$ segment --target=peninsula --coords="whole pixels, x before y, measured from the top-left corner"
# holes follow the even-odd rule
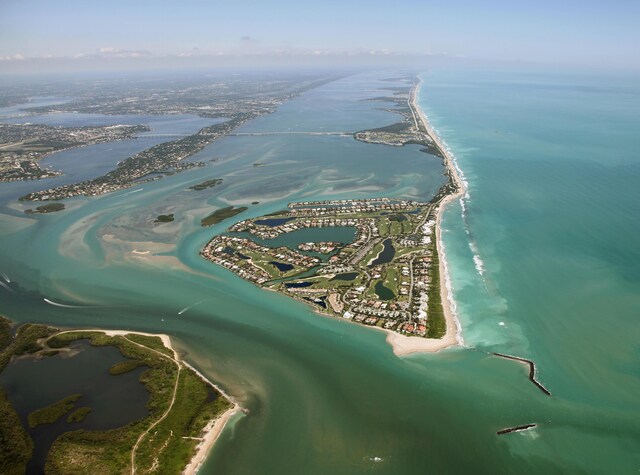
[[[38,124],[26,123],[22,124],[0,124],[0,182],[7,182],[21,180],[40,179],[61,175],[58,171],[41,168],[38,161],[51,153],[77,147],[114,141],[131,139],[141,132],[149,132],[149,127],[140,125],[129,125],[70,127],[51,126]]]
[[[289,203],[288,209],[271,215],[245,220],[231,226],[225,233],[215,236],[200,253],[204,258],[228,269],[245,279],[261,287],[280,292],[311,305],[320,313],[345,319],[388,331],[388,341],[399,355],[420,351],[435,351],[460,342],[459,331],[448,294],[446,269],[440,235],[440,217],[444,206],[461,193],[463,186],[450,155],[431,127],[417,104],[418,80],[413,85],[405,96],[394,96],[392,102],[401,105],[402,122],[385,128],[359,132],[353,135],[358,140],[394,146],[417,144],[424,146],[424,151],[444,159],[446,180],[431,201],[425,203],[393,198],[379,198]],[[309,230],[317,230],[317,240],[292,245],[303,232],[309,235]],[[350,230],[352,239],[336,239],[337,234],[348,235]]]

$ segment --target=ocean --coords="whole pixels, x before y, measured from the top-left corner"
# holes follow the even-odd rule
[[[166,333],[173,337],[186,359],[239,400],[249,413],[236,416],[221,435],[201,473],[249,474],[600,473],[636,473],[640,465],[639,356],[640,254],[640,146],[640,81],[629,75],[436,69],[423,72],[419,103],[452,152],[468,186],[468,196],[448,206],[443,219],[443,240],[465,347],[398,359],[379,331],[315,314],[309,307],[278,294],[264,291],[197,256],[206,241],[236,221],[277,211],[291,201],[384,196],[426,199],[444,182],[442,162],[412,146],[401,148],[361,143],[344,136],[271,135],[227,137],[208,146],[194,158],[209,161],[206,166],[106,196],[67,200],[67,211],[27,217],[15,197],[25,184],[0,184],[0,226],[0,312],[17,321],[40,321],[62,326],[107,327]],[[319,131],[350,132],[391,124],[398,119],[382,103],[364,100],[381,96],[397,71],[353,75],[314,89],[282,105],[277,112],[245,124],[239,132]],[[211,228],[200,228],[199,220],[221,205],[249,205],[248,211]],[[535,360],[540,381],[552,392],[548,397],[528,380],[525,366],[491,355],[496,351]],[[209,178],[224,178],[221,185],[199,192],[187,188]],[[498,436],[499,429],[535,422],[535,429]],[[174,223],[153,225],[156,215],[175,213]],[[85,146],[85,160],[105,156]],[[43,298],[76,308],[49,306]]]

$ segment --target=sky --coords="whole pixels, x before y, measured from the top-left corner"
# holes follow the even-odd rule
[[[355,61],[370,57],[383,62],[389,58],[446,57],[488,61],[520,61],[593,67],[640,69],[640,0],[539,0],[535,1],[515,0],[367,0],[280,1],[126,0],[0,0],[0,72],[30,68],[46,68],[119,64],[144,65],[177,64],[177,57],[213,65],[245,58],[260,58],[264,61],[286,58],[325,61],[347,57]]]

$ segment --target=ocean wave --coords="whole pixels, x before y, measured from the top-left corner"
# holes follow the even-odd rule
[[[478,247],[474,241],[469,241],[469,248],[473,254],[472,258],[476,269],[479,275],[483,278],[485,271],[485,266],[484,262],[480,256]]]
[[[484,264],[483,260],[481,259],[479,255],[475,254],[474,253],[473,259],[475,266],[475,267],[478,272],[480,276],[483,276],[485,271]]]

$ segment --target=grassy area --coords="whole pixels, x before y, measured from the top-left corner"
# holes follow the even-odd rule
[[[23,427],[18,416],[3,390],[0,389],[0,473],[8,475],[20,475],[26,473],[26,465],[30,458],[33,450],[33,442]]]
[[[428,325],[427,336],[430,338],[442,338],[446,332],[446,321],[443,308],[440,283],[439,258],[435,238],[430,247],[432,251],[432,260],[430,276],[431,280],[429,284],[428,295],[429,299],[428,308]]]
[[[398,295],[398,273],[396,267],[390,265],[387,269],[386,277],[384,281],[384,285],[391,290],[394,294]]]
[[[83,421],[86,417],[92,410],[90,407],[80,407],[71,413],[67,418],[67,423],[78,423]]]
[[[274,212],[264,215],[266,217],[280,216],[283,215],[287,214],[291,211],[287,209],[284,210],[282,210]]]
[[[240,207],[236,208],[233,206],[227,206],[229,207],[222,208],[214,212],[201,220],[201,226],[205,227],[217,224],[228,218],[235,216],[243,212],[249,208],[245,207]]]
[[[139,360],[127,359],[113,365],[109,370],[109,374],[114,375],[119,375],[127,373],[145,364]]]
[[[138,450],[138,458],[137,469],[144,473],[150,470],[154,463],[158,463],[165,473],[179,473],[193,456],[195,452],[194,440],[182,437],[199,437],[203,426],[217,414],[228,409],[229,403],[221,397],[210,402],[210,389],[206,387],[195,373],[188,371],[181,371],[178,387],[179,394],[189,396],[178,398],[169,416],[156,426],[152,432],[144,439]],[[158,447],[167,449],[159,451]]]
[[[77,400],[81,398],[82,394],[73,394],[44,408],[38,409],[32,412],[28,416],[28,424],[31,429],[43,424],[52,424],[72,410]]]
[[[383,249],[384,247],[381,241],[380,243],[376,244],[370,252],[366,254],[364,258],[358,263],[363,266],[367,266],[370,261],[374,260]]]
[[[139,344],[141,344],[149,348],[153,349],[171,357],[173,357],[173,353],[170,349],[165,346],[160,337],[154,336],[131,334],[127,335],[127,339]]]
[[[9,320],[2,316],[0,316],[0,351],[1,351],[8,346],[11,340],[11,325]]]

